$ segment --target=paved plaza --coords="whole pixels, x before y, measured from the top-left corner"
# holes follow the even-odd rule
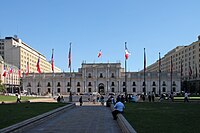
[[[83,106],[76,106],[76,107],[54,117],[41,123],[36,126],[29,128],[25,131],[21,132],[28,133],[35,133],[39,132],[44,133],[121,133],[121,129],[119,127],[117,123],[117,121],[113,120],[110,108],[103,106],[97,104],[97,105],[85,102]]]

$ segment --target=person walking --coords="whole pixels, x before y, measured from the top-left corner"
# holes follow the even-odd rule
[[[17,98],[17,102],[16,100],[17,103],[21,103],[20,99],[21,101],[21,97],[20,94],[16,94]]]
[[[80,105],[81,107],[83,103],[82,99],[82,96],[79,98]]]
[[[114,109],[112,112],[113,118],[115,121],[117,118],[117,114],[122,113],[123,113],[125,107],[123,103],[120,101],[119,101],[115,104]]]
[[[189,93],[185,92],[184,97],[184,102],[189,102],[188,98],[188,94]]]

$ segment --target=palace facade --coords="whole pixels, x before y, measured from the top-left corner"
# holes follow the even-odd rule
[[[70,93],[70,90],[74,94],[80,94],[98,92],[102,94],[108,94],[109,92],[113,92],[118,94],[123,93],[127,90],[127,94],[134,94],[143,93],[154,92],[158,95],[160,89],[161,93],[169,93],[172,91],[177,93],[180,92],[180,88],[181,84],[180,79],[180,73],[173,73],[171,81],[170,73],[166,72],[161,73],[159,81],[158,75],[159,76],[158,72],[146,72],[145,83],[144,80],[144,72],[126,72],[127,80],[125,83],[125,73],[124,68],[121,67],[121,63],[82,63],[82,67],[78,69],[78,72],[73,72],[70,74],[69,72],[55,73],[54,74],[50,73],[45,73],[41,74],[35,73],[31,73],[27,76],[24,75],[22,79],[23,85],[23,89],[27,91],[28,94],[47,95],[55,95],[60,94],[65,95]]]

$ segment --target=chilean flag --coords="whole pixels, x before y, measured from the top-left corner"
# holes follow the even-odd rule
[[[101,49],[98,54],[98,58],[100,58],[102,54],[102,53]]]
[[[6,77],[6,72],[7,74],[6,70],[6,66],[4,64],[4,69],[3,76]]]
[[[9,74],[12,74],[13,70],[11,65],[9,72]]]
[[[131,56],[131,54],[128,50],[126,45],[126,41],[125,43],[125,55],[126,61],[128,58],[130,54]]]
[[[38,61],[36,66],[37,68],[37,70],[40,74],[41,73],[40,66],[39,62],[40,64],[40,58],[39,56]]]

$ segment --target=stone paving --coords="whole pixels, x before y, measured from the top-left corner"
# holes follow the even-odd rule
[[[76,107],[56,116],[33,127],[21,132],[26,133],[74,133],[121,133],[121,129],[119,127],[117,123],[117,121],[113,120],[110,108],[103,106],[99,104],[95,104],[87,102],[84,102],[83,106],[78,106],[78,103]]]

